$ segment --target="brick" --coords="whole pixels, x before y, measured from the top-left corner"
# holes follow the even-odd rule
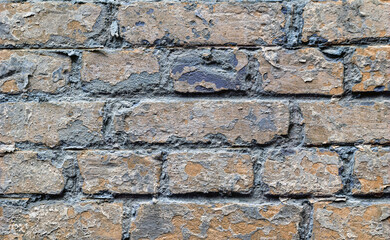
[[[229,143],[233,143],[237,140],[241,140],[247,142],[256,141],[259,143],[265,143],[270,141],[277,135],[286,135],[288,131],[289,119],[288,105],[284,102],[240,101],[220,101],[204,100],[186,101],[168,100],[166,101],[143,101],[127,109],[123,108],[115,115],[113,123],[115,132],[127,133],[128,139],[132,142],[162,143],[177,137],[182,138],[187,141],[196,142],[208,142],[209,138],[214,136],[225,137]]]
[[[332,143],[352,143],[356,142],[373,143],[390,143],[390,136],[388,130],[390,127],[390,117],[389,119],[390,102],[386,101],[373,102],[355,101],[343,102],[334,101],[330,102],[303,102],[299,104],[304,118],[306,139],[305,137],[305,143],[314,145]]]
[[[120,7],[117,18],[119,22],[121,33],[125,40],[134,44],[163,44],[165,43],[183,45],[191,45],[195,44],[208,45],[236,44],[241,45],[271,44],[276,40],[284,36],[283,30],[285,19],[282,9],[283,5],[280,3],[208,3],[170,3],[163,2],[159,3],[135,3]]]
[[[202,192],[232,192],[249,193],[253,185],[254,178],[253,173],[253,162],[249,154],[228,152],[205,152],[197,151],[195,152],[177,152],[168,154],[167,161],[167,170],[169,182],[168,189],[175,194],[181,193]]]
[[[359,82],[354,84],[352,87],[352,91],[357,92],[373,92],[390,91],[390,46],[371,46],[364,48],[357,48],[354,53],[351,61],[357,68],[357,69],[360,74]]]
[[[387,1],[375,0],[368,0],[364,1],[360,0],[354,0],[346,1],[339,0],[335,1],[320,1],[316,2],[312,1],[307,4],[304,8],[303,15],[304,27],[303,25],[302,39],[305,43],[319,37],[321,42],[326,40],[329,43],[340,43],[367,38],[377,38],[390,37],[390,28],[385,23],[390,21],[390,5]]]
[[[346,203],[333,204],[329,202],[320,202],[314,204],[314,216],[313,239],[322,239],[326,240],[339,239],[364,239],[387,240],[389,236],[390,228],[390,220],[389,216],[390,212],[390,204],[364,204],[360,203],[356,204],[344,204]]]
[[[354,170],[353,172],[355,179],[356,177],[359,183],[355,183],[352,192],[355,194],[371,194],[384,193],[385,191],[390,189],[390,148],[376,147],[362,146],[354,155]]]
[[[294,205],[257,205],[235,204],[205,204],[203,205],[191,203],[175,203],[170,204],[142,204],[139,208],[130,228],[131,240],[148,239],[264,239],[268,238],[283,239],[299,239],[298,230],[301,208]]]
[[[289,149],[278,152],[276,151],[269,153],[265,162],[262,177],[263,182],[269,187],[268,194],[275,195],[291,195],[308,194],[317,196],[334,194],[343,189],[341,178],[338,173],[339,169],[342,165],[342,163],[337,153],[322,149],[315,148],[313,149]]]
[[[65,182],[64,178],[62,175],[62,169],[54,166],[50,161],[50,159],[43,159],[37,152],[27,151],[21,151],[8,154],[3,155],[5,156],[0,156],[0,173],[2,173],[0,180],[0,194],[36,193],[37,194],[60,194],[64,188]]]
[[[0,45],[37,44],[47,44],[50,46],[61,46],[80,45],[87,41],[92,35],[97,33],[103,29],[103,24],[97,22],[102,10],[99,5],[88,3],[84,4],[62,3],[55,3],[4,3],[0,4],[0,21],[2,24],[2,33],[0,39]]]
[[[148,78],[144,78],[137,84],[146,84],[155,78],[158,84],[159,77],[154,77],[153,75],[159,75],[159,65],[157,57],[151,51],[143,49],[134,49],[136,50],[116,51],[105,51],[83,52],[83,62],[81,71],[82,81],[89,82],[98,80],[111,85],[116,85],[125,81],[131,81],[136,86],[138,79],[134,79],[135,76],[144,73],[147,75],[152,75]]]
[[[317,49],[313,48],[309,48],[294,50],[286,50],[279,47],[264,47],[257,55],[260,65],[259,71],[263,79],[262,84],[264,91],[285,94],[314,94],[339,95],[343,93],[343,64],[340,62],[331,61],[325,58],[323,54]]]
[[[203,49],[176,51],[170,55],[169,59],[172,63],[170,70],[170,76],[174,84],[174,89],[176,92],[187,93],[204,93],[224,91],[228,90],[232,91],[239,90],[245,90],[249,88],[246,80],[249,75],[249,57],[247,53],[241,50],[235,48],[221,49],[213,49],[208,48]]]
[[[151,194],[156,193],[159,185],[159,179],[161,172],[161,162],[155,159],[159,156],[137,154],[131,151],[117,151],[113,152],[103,151],[91,151],[93,150],[80,153],[77,157],[82,178],[83,178],[83,184],[82,188],[84,193],[91,194],[95,194],[103,191],[107,191],[115,193],[146,194]]]
[[[0,207],[0,237],[7,239],[108,239],[121,239],[122,233],[122,204],[118,203],[107,203],[86,202],[82,203],[65,204],[63,203],[43,204],[35,205],[30,208],[24,208],[20,206],[4,205]]]
[[[19,93],[23,91],[39,91],[51,93],[55,93],[59,88],[64,87],[68,79],[71,68],[71,62],[70,58],[53,52],[33,51],[16,51],[2,50],[0,53],[0,92],[5,93]]]
[[[27,102],[25,103],[4,103],[0,104],[0,137],[0,142],[6,143],[23,142],[41,143],[51,147],[55,146],[62,142],[74,145],[88,145],[101,140],[102,120],[102,112],[104,103],[98,102],[44,102],[40,103],[36,102]]]

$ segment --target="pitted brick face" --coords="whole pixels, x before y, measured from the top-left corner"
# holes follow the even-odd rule
[[[20,93],[24,91],[36,91],[52,93],[56,93],[60,88],[65,86],[69,79],[69,75],[71,70],[71,59],[55,52],[45,51],[22,51],[0,50],[0,92],[3,93],[12,93],[10,94]]]
[[[321,42],[326,42],[329,44],[334,44],[358,40],[368,38],[383,38],[390,37],[390,29],[386,23],[390,21],[390,4],[388,1],[374,0],[356,0],[346,1],[338,0],[336,1],[326,0],[324,1],[311,1],[304,7],[303,16],[304,25],[302,35],[302,41],[307,42],[319,40]]]
[[[313,238],[322,240],[337,239],[371,239],[384,240],[388,239],[390,228],[390,220],[389,216],[390,212],[390,204],[378,204],[372,203],[344,205],[346,204],[336,204],[329,202],[320,202],[314,204],[314,217]]]
[[[265,91],[286,94],[301,94],[310,93],[330,95],[339,95],[343,93],[343,63],[328,60],[318,49],[310,48],[295,50],[285,50],[279,47],[264,47],[257,55],[260,65],[259,71],[262,76],[263,87]]]
[[[165,44],[163,43],[182,45],[216,45],[233,44],[244,45],[271,44],[276,40],[284,36],[283,28],[285,21],[285,16],[282,12],[283,5],[279,3],[212,3],[208,4],[204,3],[184,3],[176,2],[170,3],[161,2],[157,3],[133,3],[127,6],[123,6],[119,8],[118,17],[121,33],[125,40],[133,44]]]
[[[286,135],[288,130],[289,112],[286,102],[239,101],[212,101],[198,100],[196,101],[144,101],[128,109],[121,110],[121,115],[115,115],[114,124],[115,131],[127,133],[129,141],[136,142],[163,143],[174,137],[183,138],[191,142],[206,142],[208,136],[220,134],[224,136],[228,142],[234,144],[235,141],[240,139],[246,142],[256,141],[259,143],[265,143],[271,141],[276,135]]]
[[[46,3],[39,2],[35,3],[2,3],[0,6],[0,20],[2,28],[2,35],[0,35],[0,45],[7,45],[30,44],[47,44],[51,46],[81,45],[85,43],[88,38],[99,31],[97,22],[99,17],[102,12],[102,8],[98,5],[89,3],[83,4],[75,4],[56,2]]]
[[[89,194],[96,194],[102,191],[107,191],[115,193],[142,194],[148,194],[157,193],[157,189],[159,185],[159,178],[161,174],[161,162],[155,159],[159,157],[159,156],[137,154],[130,151],[117,151],[113,152],[105,151],[94,151],[90,150],[81,153],[77,156],[81,174],[83,178],[83,192]]]
[[[168,189],[175,194],[179,193],[202,192],[232,192],[249,193],[253,184],[254,179],[253,168],[253,161],[249,154],[229,152],[205,152],[197,151],[195,152],[180,152],[170,153],[167,158],[168,163],[167,169],[168,173],[169,185]]]
[[[73,144],[87,145],[98,141],[102,138],[101,133],[103,119],[102,114],[104,103],[98,102],[62,102],[40,103],[28,102],[30,103],[0,103],[0,110],[1,114],[0,117],[0,141],[7,143],[23,142],[27,141],[35,143],[40,143],[52,147],[63,141]]]
[[[390,188],[390,149],[388,148],[364,146],[361,146],[354,156],[355,159],[354,170],[353,172],[358,181],[354,186],[352,190],[353,193],[358,195],[365,194],[379,194],[383,193]]]
[[[298,230],[298,224],[300,220],[301,207],[293,205],[257,205],[235,204],[206,204],[206,205],[186,203],[178,204],[173,203],[171,204],[143,204],[139,207],[137,216],[134,217],[130,229],[131,239],[135,240],[146,239],[189,239],[193,238],[208,239],[259,239],[273,237],[280,239],[299,239]]]
[[[301,194],[322,196],[335,194],[343,188],[341,177],[339,175],[339,168],[343,165],[337,153],[326,150],[314,148],[316,149],[285,149],[273,152],[268,154],[266,161],[264,165],[263,182],[268,185],[269,189],[268,194],[275,195],[297,195]]]
[[[121,217],[123,209],[122,204],[118,203],[108,203],[90,202],[67,204],[64,203],[40,204],[27,208],[20,206],[0,205],[0,235],[6,239],[86,239],[88,238],[109,240],[120,239],[122,234],[122,219]]]
[[[332,143],[349,143],[353,142],[376,143],[390,143],[390,135],[388,131],[390,128],[390,102],[386,101],[377,102],[355,101],[342,103],[336,101],[332,102],[303,102],[299,104],[302,111],[305,125],[306,143],[316,145]]]
[[[359,82],[353,85],[352,91],[357,92],[375,92],[390,91],[390,46],[371,46],[364,48],[357,48],[354,53],[351,61],[357,68],[360,74]]]
[[[62,168],[58,168],[51,163],[51,159],[46,159],[36,152],[28,151],[19,151],[11,154],[0,155],[0,171],[1,175],[0,180],[0,194],[22,194],[26,193],[41,194],[59,194],[63,191],[65,184],[65,180],[62,174]]]

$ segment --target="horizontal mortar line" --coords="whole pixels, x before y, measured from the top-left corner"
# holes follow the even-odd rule
[[[204,151],[216,152],[221,151],[228,151],[235,152],[244,151],[249,154],[253,154],[256,155],[256,151],[270,150],[291,149],[306,149],[317,148],[330,149],[334,147],[358,147],[362,146],[377,147],[389,147],[390,143],[382,144],[375,143],[371,144],[367,143],[325,144],[319,145],[313,145],[293,146],[287,148],[283,146],[275,146],[274,143],[263,145],[239,146],[228,146],[224,145],[218,146],[206,146],[203,144],[184,144],[177,146],[172,145],[174,144],[166,144],[160,145],[151,143],[147,143],[147,146],[131,146],[119,148],[105,148],[101,147],[93,148],[95,147],[79,148],[68,148],[59,146],[55,148],[43,147],[44,146],[30,148],[17,146],[17,149],[13,152],[24,151],[34,151],[38,152],[42,151],[63,152],[75,153],[79,152],[90,151],[108,151],[113,152],[118,151],[138,151],[143,150],[147,151],[151,150],[153,152],[150,154],[155,154],[163,152],[174,152],[187,151],[191,152]],[[4,153],[6,154],[12,154],[11,153]]]
[[[342,102],[344,100],[361,102],[374,101],[388,101],[390,98],[390,93],[385,93],[381,95],[357,96],[347,96],[343,97],[325,96],[301,95],[300,96],[294,95],[270,96],[236,96],[232,95],[222,96],[217,94],[215,95],[195,95],[184,96],[180,95],[160,96],[141,96],[137,97],[131,96],[127,97],[123,96],[114,96],[116,97],[108,96],[107,97],[101,96],[93,97],[85,96],[77,97],[61,96],[37,95],[23,96],[7,95],[0,94],[0,98],[3,98],[0,103],[14,103],[18,102],[22,103],[33,102],[76,102],[106,102],[135,101],[149,102],[158,101],[180,101],[184,102],[195,101],[225,101],[229,102],[250,101],[258,101],[260,102],[271,101],[275,102],[280,101],[307,101],[316,102],[338,100]],[[41,101],[40,98],[47,98],[48,101]]]
[[[149,45],[135,44],[131,46],[126,47],[110,48],[105,46],[88,48],[89,47],[78,47],[70,48],[52,47],[54,48],[46,47],[35,47],[31,46],[21,47],[16,47],[8,46],[10,47],[0,46],[0,50],[13,50],[17,51],[30,50],[45,50],[58,51],[81,50],[93,51],[96,50],[128,50],[137,48],[154,49],[194,49],[211,48],[230,49],[234,48],[247,49],[260,49],[266,47],[279,47],[283,49],[299,49],[333,47],[355,47],[378,46],[389,46],[390,43],[385,43],[385,41],[390,41],[386,39],[387,40],[379,40],[378,42],[374,42],[358,44],[354,43],[350,44],[341,44],[319,45],[315,45],[311,46],[307,45],[299,45],[288,47],[281,45],[238,45],[227,45],[221,44],[205,45],[201,44],[187,45],[175,45],[171,46]]]
[[[180,196],[164,196],[142,195],[122,194],[119,196],[108,197],[98,196],[84,196],[80,198],[72,198],[61,196],[42,194],[38,195],[36,194],[24,195],[20,194],[19,196],[15,194],[11,196],[4,195],[0,195],[0,200],[5,201],[23,200],[28,201],[32,198],[39,197],[43,197],[32,201],[36,204],[40,202],[62,202],[71,200],[72,202],[95,201],[130,201],[135,203],[139,202],[154,203],[158,202],[161,203],[219,203],[237,203],[258,205],[270,203],[300,203],[305,201],[318,202],[331,202],[343,204],[348,203],[371,203],[378,204],[385,203],[390,204],[390,194],[385,194],[380,197],[373,195],[368,195],[363,197],[357,196],[330,196],[326,197],[320,196],[315,196],[298,198],[288,197],[279,197],[277,196],[270,198],[262,196],[256,197],[250,196],[246,197],[238,196],[216,196],[191,194]]]

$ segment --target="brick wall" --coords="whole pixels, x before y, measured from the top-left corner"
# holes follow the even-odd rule
[[[251,1],[153,2],[116,0],[98,1],[15,1],[1,0],[0,5],[0,239],[299,239],[389,239],[390,229],[390,13],[390,2],[386,0],[342,0]]]

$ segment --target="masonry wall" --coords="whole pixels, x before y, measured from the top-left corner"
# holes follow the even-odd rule
[[[256,1],[147,2],[143,1],[13,1],[1,0],[0,9],[0,239],[298,239],[390,239],[390,2],[386,0]]]

